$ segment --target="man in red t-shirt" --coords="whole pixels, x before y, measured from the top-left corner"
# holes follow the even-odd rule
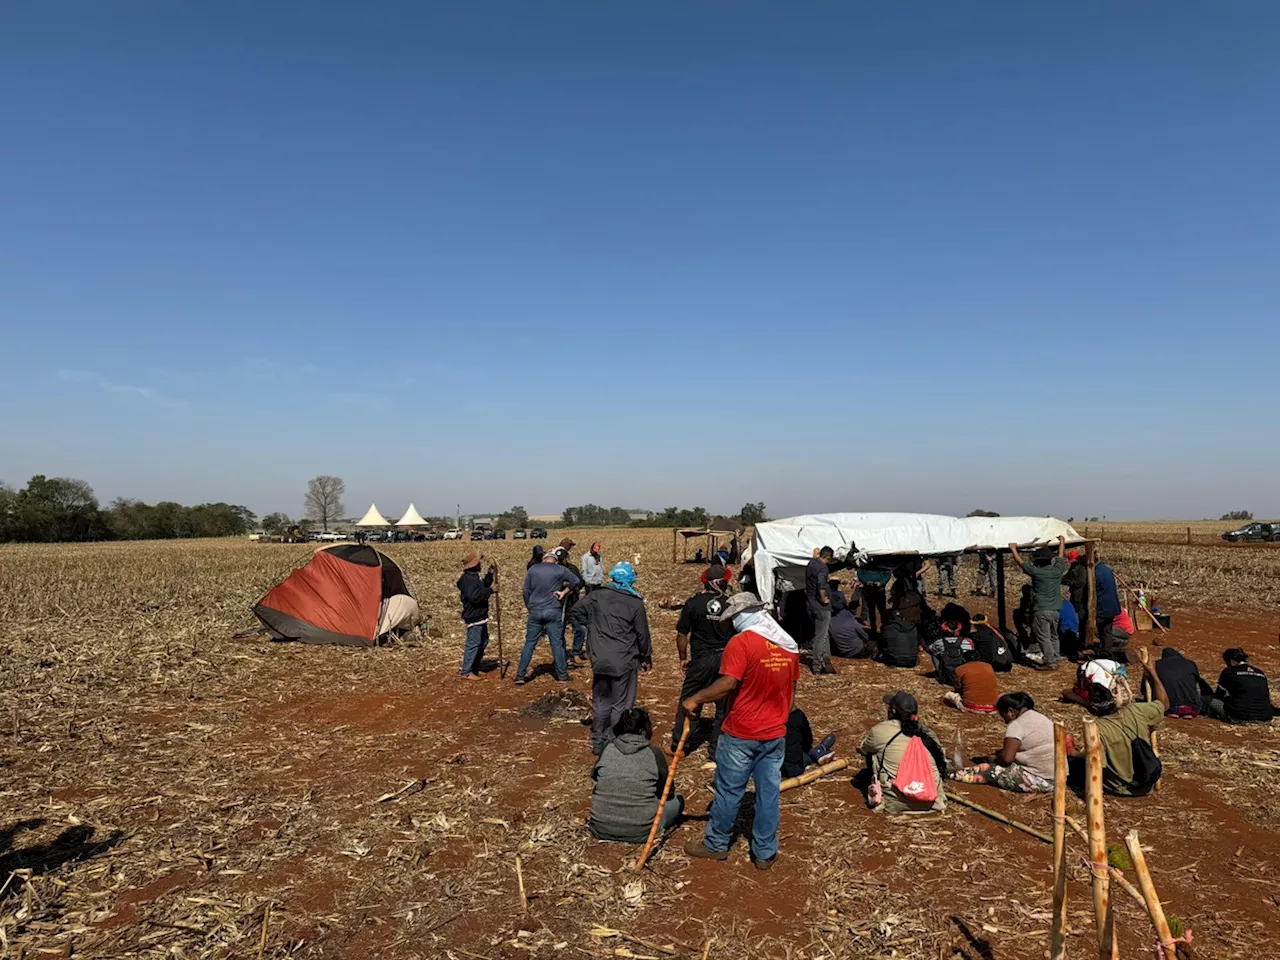
[[[714,801],[704,839],[688,841],[684,850],[689,856],[726,860],[732,829],[749,779],[755,782],[755,815],[751,843],[751,856],[758,869],[769,870],[777,858],[780,809],[781,768],[785,753],[786,726],[799,673],[799,657],[796,642],[771,618],[760,601],[751,593],[739,593],[730,598],[721,616],[739,631],[728,643],[721,658],[720,676],[712,685],[683,701],[684,710],[691,715],[703,704],[731,697],[717,747]]]

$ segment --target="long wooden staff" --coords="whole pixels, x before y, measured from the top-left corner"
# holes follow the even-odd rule
[[[663,812],[673,784],[676,768],[679,760],[683,755],[683,749],[691,729],[690,718],[686,715],[680,737],[669,768],[665,784],[647,841],[636,863],[635,869],[638,873],[643,867],[652,850],[660,825]]]
[[[1155,700],[1154,688],[1145,674],[1145,669],[1149,662],[1149,653],[1147,647],[1141,647],[1140,652],[1140,657],[1144,670],[1144,674],[1141,686],[1145,696],[1151,701]],[[1151,730],[1149,734],[1153,753],[1159,758],[1158,734],[1155,730]],[[1158,792],[1161,788],[1161,783],[1158,779],[1153,789]]]
[[[505,680],[505,675],[510,664],[504,656],[503,649],[502,622],[502,608],[500,586],[500,573],[496,560],[493,564],[495,577],[494,582],[494,594],[496,602],[496,619],[498,655],[500,671],[500,679]]]

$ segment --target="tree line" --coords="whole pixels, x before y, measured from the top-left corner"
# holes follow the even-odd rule
[[[136,499],[116,498],[106,510],[101,507],[90,485],[79,479],[36,475],[20,490],[0,482],[0,541],[23,542],[71,542],[120,539],[165,539],[245,535],[256,527],[256,515],[245,506],[223,503],[207,503],[188,507],[171,501],[149,504]]]
[[[649,511],[644,518],[634,519],[632,512],[622,507],[600,507],[593,503],[564,509],[560,522],[560,526],[617,526],[624,525],[639,528],[683,527],[692,528],[707,527],[714,517],[703,507],[683,508],[670,506],[659,512]],[[731,517],[744,527],[767,521],[766,507],[763,502],[753,503],[747,502],[738,515]]]

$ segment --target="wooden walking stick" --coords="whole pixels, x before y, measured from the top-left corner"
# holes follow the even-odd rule
[[[508,660],[504,658],[503,647],[502,624],[502,608],[500,586],[500,573],[496,560],[493,564],[494,572],[494,593],[496,604],[496,620],[498,656],[500,671],[500,679],[505,679],[505,675],[510,665]]]
[[[1114,924],[1114,917],[1109,895],[1109,875],[1104,822],[1102,772],[1103,767],[1102,746],[1095,720],[1087,716],[1084,722],[1087,756],[1086,794],[1087,798],[1087,821],[1094,906],[1099,960],[1119,960]]]
[[[664,787],[648,838],[635,867],[636,872],[641,871],[652,850],[660,825],[664,809],[673,785],[675,772],[679,760],[683,755],[683,750],[691,728],[690,718],[686,715],[680,737],[670,765]]]
[[[1054,878],[1050,960],[1064,960],[1066,953],[1066,929],[1067,925],[1066,900],[1067,857],[1065,832],[1066,828],[1067,755],[1065,728],[1059,723],[1054,723],[1055,770],[1053,804],[1053,872]]]
[[[1126,836],[1125,843],[1130,855],[1146,905],[1154,927],[1160,939],[1159,952],[1167,960],[1177,960],[1176,943],[1172,935],[1160,901],[1156,893],[1136,831],[1132,829]]]
[[[782,780],[779,789],[782,792],[813,782],[832,773],[845,769],[849,766],[849,759],[837,759],[825,765],[817,766],[795,777]]]
[[[1146,675],[1145,669],[1149,662],[1149,653],[1147,647],[1141,647],[1140,652],[1140,659],[1145,671],[1141,686],[1145,697],[1150,701],[1154,700],[1154,689]],[[1159,759],[1158,733],[1152,729],[1149,734],[1153,752]],[[1157,780],[1153,789],[1158,792],[1161,788],[1161,781]]]

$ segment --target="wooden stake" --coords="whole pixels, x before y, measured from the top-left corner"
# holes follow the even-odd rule
[[[1118,951],[1115,938],[1114,919],[1109,894],[1109,875],[1106,845],[1103,801],[1102,770],[1103,766],[1102,747],[1095,720],[1086,716],[1084,723],[1087,752],[1086,792],[1088,820],[1087,820],[1093,895],[1099,960],[1118,960]]]
[[[264,909],[262,928],[258,955],[258,960],[262,960],[264,955],[268,937],[269,923],[272,904],[269,900]]]
[[[1109,866],[1109,872],[1112,879],[1122,887],[1134,900],[1139,906],[1145,909],[1145,901],[1140,892],[1126,878],[1123,872],[1113,866]],[[1088,840],[1087,832],[1074,820],[1069,816],[1065,818],[1068,826],[1087,844]],[[1087,858],[1084,863],[1088,864]]]
[[[670,764],[662,795],[651,828],[647,841],[636,863],[635,872],[641,871],[652,850],[659,829],[664,808],[670,793],[679,759],[683,756],[683,750],[691,728],[690,718],[686,715],[679,740]]]
[[[1097,617],[1096,560],[1096,544],[1092,541],[1087,541],[1085,545],[1085,558],[1087,570],[1087,578],[1088,594],[1085,623],[1081,625],[1081,631],[1080,635],[1083,646],[1088,647],[1095,638]],[[1096,638],[1100,642],[1102,638]]]
[[[1053,838],[1024,824],[1014,820],[996,811],[980,805],[959,794],[948,791],[944,791],[948,800],[976,811],[988,817],[1003,823],[1049,844],[1054,843]]]
[[[1149,872],[1136,830],[1131,830],[1126,836],[1125,842],[1135,869],[1146,906],[1160,941],[1160,953],[1167,960],[1177,960],[1175,944],[1162,907]]]
[[[500,586],[500,573],[496,562],[494,562],[495,577],[494,582],[494,594],[496,606],[496,619],[498,656],[500,671],[500,679],[504,679],[510,664],[504,656],[503,649],[502,614],[502,608]]]
[[[518,885],[518,893],[521,916],[527,916],[528,912],[528,901],[523,878],[521,857],[517,854],[514,861],[515,863],[515,869]]]
[[[813,782],[818,779],[847,768],[849,764],[849,759],[838,759],[828,764],[812,768],[798,776],[783,780],[780,785],[780,792],[789,790]]]
[[[1146,646],[1140,648],[1140,657],[1144,670],[1142,685],[1144,696],[1150,701],[1154,701],[1155,697],[1153,688],[1145,674],[1145,668],[1149,662],[1149,652]],[[1158,733],[1153,729],[1149,733],[1153,753],[1159,758]],[[1158,792],[1161,788],[1161,781],[1158,779],[1153,789]]]
[[[1066,885],[1067,869],[1065,829],[1067,774],[1066,730],[1061,723],[1054,723],[1055,771],[1053,803],[1053,842],[1054,846],[1053,863],[1054,881],[1050,960],[1064,960],[1066,952]]]

